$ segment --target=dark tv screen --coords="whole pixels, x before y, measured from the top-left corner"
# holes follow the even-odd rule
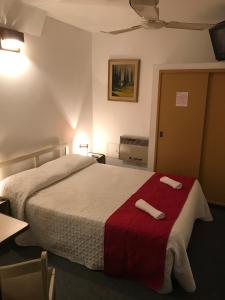
[[[209,29],[210,36],[216,59],[220,61],[223,60],[225,60],[225,21],[224,21],[220,23]]]

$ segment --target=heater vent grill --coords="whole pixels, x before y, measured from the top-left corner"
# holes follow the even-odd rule
[[[136,137],[132,136],[121,136],[120,138],[119,153],[119,159],[137,164],[145,164],[147,163],[148,153],[148,146],[149,142],[147,138]]]

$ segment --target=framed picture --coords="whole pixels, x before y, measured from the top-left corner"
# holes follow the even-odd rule
[[[117,101],[134,102],[138,102],[138,91],[139,77],[140,59],[110,59],[108,66],[108,100]]]

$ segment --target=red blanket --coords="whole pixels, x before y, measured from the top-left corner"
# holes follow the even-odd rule
[[[185,177],[175,176],[168,176],[184,184],[181,190],[176,190],[163,183],[158,179],[165,175],[156,173],[134,194],[116,211],[110,216],[105,225],[104,248],[104,269],[107,274],[132,278],[142,281],[146,286],[158,291],[163,284],[167,242],[171,230],[186,200],[190,190],[194,182],[194,179]],[[165,219],[161,220],[156,220],[148,214],[135,207],[135,202],[141,198],[159,210],[163,211],[166,215]]]

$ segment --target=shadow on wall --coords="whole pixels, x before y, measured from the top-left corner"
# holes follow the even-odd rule
[[[44,86],[42,82],[35,81],[36,88],[39,92],[34,95],[32,92],[34,82],[32,79],[26,90],[18,87],[19,83],[12,80],[6,82],[5,86],[4,83],[1,89],[1,99],[0,122],[1,133],[0,140],[0,161],[31,152],[53,144],[67,142],[71,141],[74,133],[74,131],[62,112],[58,108],[47,86]],[[16,91],[16,93],[7,91],[9,88]],[[5,80],[1,80],[0,84]],[[4,88],[7,84],[7,88]]]
[[[168,47],[167,50],[166,55],[163,61],[161,59],[160,64],[169,64],[188,63],[192,63],[214,62],[215,60],[208,30],[200,31],[188,30],[181,30],[171,29],[170,37],[171,41],[174,39],[174,43],[172,43],[173,47]],[[205,38],[202,43],[200,48],[198,42],[204,34]],[[193,47],[189,46],[194,43],[199,46]],[[179,40],[180,44],[177,43],[177,40]],[[182,44],[182,52],[181,50],[181,46]],[[184,31],[186,31],[185,33],[184,35]],[[179,38],[178,36],[179,33]]]
[[[37,37],[25,35],[25,52],[28,65],[19,76],[9,76],[6,74],[9,66],[5,65],[5,72],[0,73],[0,126],[1,130],[0,139],[0,161],[43,148],[53,143],[60,142],[60,143],[71,142],[75,133],[82,127],[91,139],[92,129],[91,74],[91,34],[52,19],[47,18],[43,33],[41,37]],[[60,44],[58,39],[61,36]]]
[[[75,143],[82,143],[83,139],[78,138],[81,130],[87,137],[88,143],[90,144],[92,137],[92,94],[91,52],[91,34],[79,29],[77,29],[72,26],[62,23],[50,18],[47,18],[43,33],[40,39],[34,37],[28,36],[26,41],[30,44],[27,50],[27,54],[38,72],[43,79],[52,97],[54,104],[68,123],[70,127],[74,130],[72,140],[74,137]],[[61,36],[59,44],[58,37]]]

